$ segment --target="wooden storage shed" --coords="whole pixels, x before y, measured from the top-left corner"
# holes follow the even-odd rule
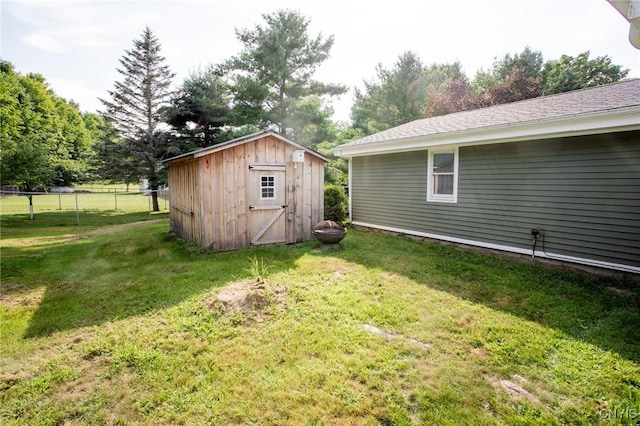
[[[313,226],[324,218],[324,166],[329,160],[316,152],[293,141],[274,131],[262,131],[166,160],[170,193],[170,229],[185,240],[215,251],[228,251],[260,244],[281,243],[292,243],[311,240]]]

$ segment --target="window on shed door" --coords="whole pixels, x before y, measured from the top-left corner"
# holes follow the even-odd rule
[[[262,175],[260,178],[260,189],[261,199],[276,199],[275,188],[275,176],[271,175]]]
[[[429,168],[427,201],[442,202],[457,202],[458,148],[446,150],[429,151],[429,155],[428,168]]]

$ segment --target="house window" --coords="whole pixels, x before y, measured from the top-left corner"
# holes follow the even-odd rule
[[[457,202],[458,170],[458,148],[446,150],[430,150],[428,158],[428,170],[429,168],[427,201],[440,202]]]
[[[275,176],[265,175],[260,177],[260,189],[261,199],[275,199]]]

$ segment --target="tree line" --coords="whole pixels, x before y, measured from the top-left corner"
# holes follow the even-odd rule
[[[1,122],[0,179],[2,185],[15,184],[30,192],[41,186],[67,185],[90,180],[109,180],[129,184],[145,177],[153,190],[166,182],[166,172],[160,161],[195,149],[219,143],[266,128],[271,128],[333,159],[326,169],[326,182],[346,184],[347,163],[332,156],[332,148],[344,142],[417,119],[483,107],[614,82],[626,77],[628,70],[612,63],[608,56],[591,58],[588,51],[575,57],[564,55],[555,60],[544,61],[541,53],[527,47],[521,52],[494,59],[493,67],[477,72],[472,80],[466,76],[459,62],[427,65],[412,51],[401,54],[391,69],[378,64],[374,79],[364,81],[364,87],[356,90],[349,123],[337,123],[332,120],[331,98],[347,91],[346,86],[318,81],[313,78],[317,67],[329,58],[335,38],[308,34],[309,20],[297,11],[280,10],[263,16],[264,23],[249,29],[236,29],[236,36],[243,47],[239,53],[223,62],[193,71],[176,89],[173,84],[174,76],[161,53],[161,43],[148,26],[123,55],[117,68],[120,78],[102,100],[103,110],[98,114],[80,112],[78,106],[55,95],[41,75],[21,75],[6,61],[0,62],[0,118]],[[157,196],[153,193],[154,210],[158,208]]]
[[[491,68],[479,70],[471,81],[466,75],[460,63],[424,65],[414,52],[406,52],[400,55],[391,69],[385,69],[380,63],[376,69],[376,78],[371,81],[364,81],[364,90],[356,90],[354,104],[351,111],[352,126],[365,134],[370,134],[414,120],[499,104],[507,103],[615,82],[625,78],[629,71],[618,65],[613,64],[608,56],[590,58],[589,52],[584,52],[576,56],[562,55],[559,59],[544,61],[542,53],[527,47],[521,52],[507,55],[501,58],[495,58]]]

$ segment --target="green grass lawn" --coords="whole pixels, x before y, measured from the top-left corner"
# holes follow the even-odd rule
[[[0,197],[0,225],[3,231],[7,228],[23,227],[43,227],[76,225],[87,226],[98,226],[127,223],[144,220],[152,218],[167,217],[169,205],[167,197],[159,196],[159,203],[160,212],[151,212],[151,198],[142,194],[133,193],[110,193],[50,194],[34,195],[33,199],[34,213],[34,221],[30,220],[29,211],[29,202],[27,196],[10,196]]]
[[[338,250],[320,249],[316,243],[252,248],[228,253],[211,253],[194,248],[169,234],[167,218],[108,226],[109,219],[95,219],[94,226],[57,226],[55,218],[38,227],[3,213],[1,248],[2,294],[1,299],[0,424],[265,424],[269,425],[550,424],[636,424],[640,419],[640,285],[631,277],[596,277],[519,260],[492,257],[454,247],[352,229]],[[213,302],[220,290],[244,281],[255,282],[268,296],[259,317],[252,310],[228,311]],[[390,335],[373,334],[365,325],[377,327]]]

